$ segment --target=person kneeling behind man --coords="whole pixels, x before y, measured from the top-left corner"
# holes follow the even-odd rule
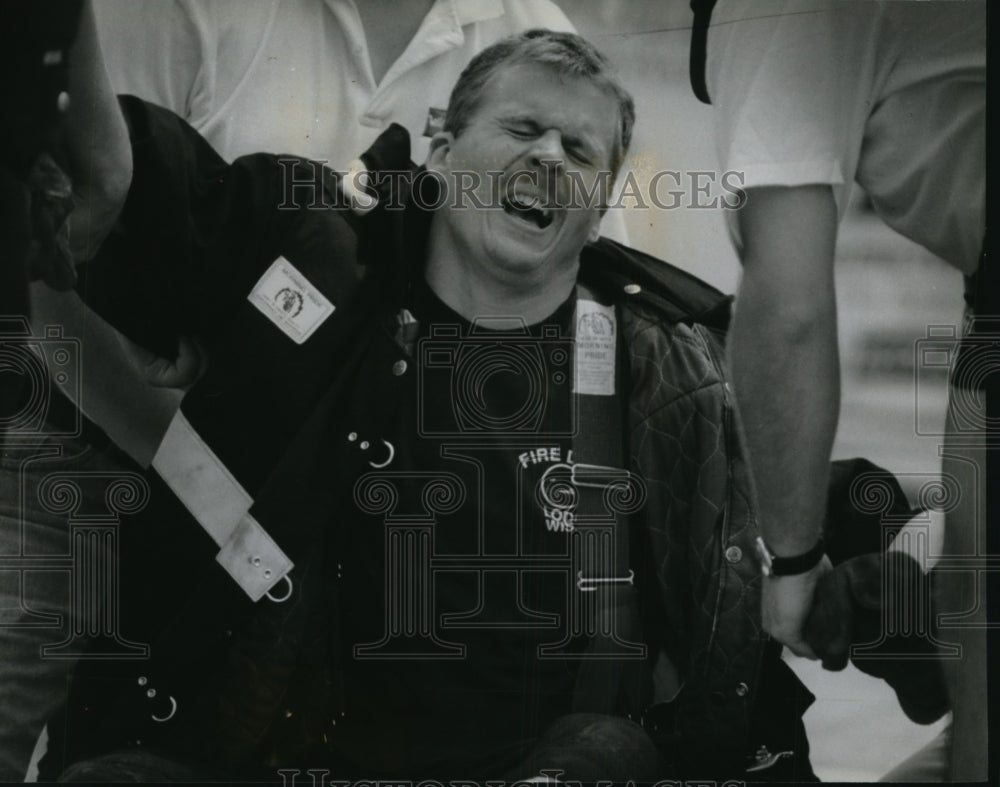
[[[592,45],[572,34],[532,31],[496,44],[473,59],[454,88],[444,127],[409,192],[379,188],[379,204],[368,212],[345,208],[341,178],[313,163],[259,154],[224,163],[182,120],[133,98],[121,99],[133,139],[134,176],[117,229],[82,275],[81,292],[111,323],[151,351],[172,354],[180,336],[197,336],[209,361],[167,431],[152,464],[161,477],[145,526],[121,533],[122,630],[152,644],[149,661],[83,661],[41,772],[74,780],[229,778],[322,767],[338,778],[526,778],[549,768],[573,779],[697,776],[813,779],[800,715],[811,700],[760,629],[754,495],[721,357],[729,299],[685,273],[598,236],[611,185],[629,146],[634,103]],[[409,164],[406,134],[390,128],[363,159],[369,180]],[[353,175],[346,190],[367,208],[375,192]]]

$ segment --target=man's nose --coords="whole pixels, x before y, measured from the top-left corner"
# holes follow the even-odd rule
[[[561,135],[557,130],[551,129],[540,135],[534,142],[531,152],[531,163],[560,174],[565,168],[565,152],[563,148]]]

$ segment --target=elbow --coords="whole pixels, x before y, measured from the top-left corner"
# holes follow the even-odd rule
[[[836,350],[837,334],[836,302],[834,297],[818,299],[800,299],[785,293],[771,290],[762,297],[755,297],[753,292],[742,292],[736,301],[730,335],[731,343],[790,350],[801,348]]]
[[[839,396],[840,359],[835,309],[810,309],[785,298],[773,304],[744,300],[736,304],[728,341],[727,354],[729,368],[739,397],[750,396],[754,406],[765,410],[779,402],[788,403],[787,391],[795,391],[794,397],[803,402],[814,401],[821,395],[835,401]]]
[[[98,162],[101,176],[87,183],[76,185],[77,205],[71,217],[71,242],[73,257],[77,263],[85,262],[94,256],[116,223],[126,203],[132,180],[132,160],[130,150],[127,156],[118,155],[113,162]]]
[[[732,332],[735,336],[745,332],[756,334],[759,338],[777,342],[778,346],[808,343],[820,337],[836,336],[837,326],[836,294],[832,283],[811,282],[809,287],[784,286],[772,280],[759,281],[747,274],[734,304]]]
[[[118,135],[119,139],[112,150],[106,151],[102,154],[96,154],[92,164],[97,176],[88,179],[84,186],[96,203],[102,206],[104,215],[116,218],[124,207],[131,185],[133,173],[133,163],[132,150],[127,135]]]

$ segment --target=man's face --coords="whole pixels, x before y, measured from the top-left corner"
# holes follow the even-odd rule
[[[504,281],[537,281],[548,274],[575,267],[580,250],[589,239],[596,238],[603,204],[611,185],[612,154],[619,125],[619,112],[616,100],[585,79],[564,76],[552,68],[536,64],[517,64],[493,75],[485,86],[476,111],[458,138],[442,134],[428,159],[428,168],[443,174],[450,193],[446,207],[436,213],[435,220],[445,222],[445,242],[461,264],[484,267],[487,273]]]

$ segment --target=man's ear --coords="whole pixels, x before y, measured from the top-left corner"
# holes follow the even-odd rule
[[[426,169],[444,173],[443,172],[447,165],[448,156],[455,138],[451,132],[446,131],[436,132],[432,138],[429,145],[429,150],[426,162]]]

